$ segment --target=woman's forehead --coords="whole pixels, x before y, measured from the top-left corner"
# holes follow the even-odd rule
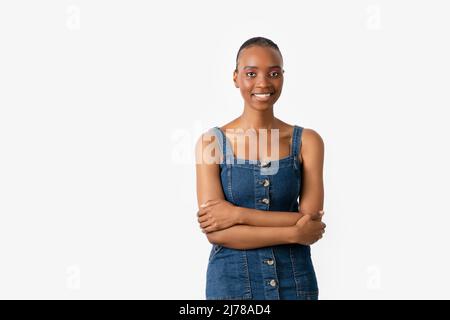
[[[282,59],[280,53],[276,49],[269,47],[253,46],[243,49],[241,52],[238,60],[239,64],[242,68],[247,67],[263,68],[280,67],[282,66]]]

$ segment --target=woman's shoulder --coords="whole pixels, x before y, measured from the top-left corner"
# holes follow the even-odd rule
[[[221,151],[220,144],[218,138],[220,139],[217,133],[213,127],[200,134],[200,135],[197,139],[195,146],[195,152],[196,164],[206,164],[211,165],[220,163]]]
[[[323,144],[323,140],[320,134],[315,130],[311,128],[303,128],[302,133],[302,144],[306,144],[313,147],[316,146]]]
[[[305,154],[310,153],[323,153],[324,145],[323,139],[319,133],[315,130],[311,128],[306,128],[301,125],[297,124],[290,124],[280,120],[280,138],[283,132],[289,136],[294,134],[294,127],[299,127],[301,130],[301,142],[299,155],[298,155],[300,163],[302,163]]]
[[[323,157],[324,151],[324,142],[320,134],[315,130],[311,128],[303,128],[301,138],[301,149],[299,153],[299,157],[301,162],[307,157]]]

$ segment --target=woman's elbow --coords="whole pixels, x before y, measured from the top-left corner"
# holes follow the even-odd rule
[[[206,233],[206,234],[208,241],[212,244],[220,245],[223,244],[223,240],[220,231],[214,231],[216,232],[212,232]]]

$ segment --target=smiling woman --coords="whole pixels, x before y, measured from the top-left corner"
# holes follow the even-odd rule
[[[324,143],[320,135],[313,130],[286,123],[274,117],[274,105],[280,96],[283,85],[283,59],[278,46],[269,39],[258,37],[247,40],[240,48],[236,58],[236,67],[233,73],[233,81],[244,99],[244,110],[240,116],[221,127],[213,127],[200,137],[196,146],[197,196],[199,208],[198,223],[212,245],[206,278],[206,299],[250,299],[263,300],[286,299],[318,299],[318,285],[311,258],[310,245],[322,238],[326,225],[322,222],[324,197],[323,180]],[[253,132],[254,139],[242,139],[242,132]],[[271,143],[260,132],[268,133]]]
[[[279,98],[283,84],[283,75],[284,71],[282,65],[282,55],[277,45],[268,39],[258,38],[254,38],[245,42],[239,50],[236,59],[236,67],[234,71],[233,78],[236,88],[240,88],[244,100],[250,97],[255,102],[269,103],[274,104]],[[258,58],[261,58],[267,61],[272,61],[274,63],[262,65],[259,63]],[[267,86],[266,80],[272,82],[270,87]],[[255,87],[255,81],[258,81],[259,85]],[[238,71],[241,64],[241,72]],[[266,81],[260,81],[265,79]]]

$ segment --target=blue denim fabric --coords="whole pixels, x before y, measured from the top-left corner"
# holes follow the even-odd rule
[[[318,300],[318,287],[315,273],[311,258],[310,247],[298,244],[290,245],[280,245],[247,250],[239,250],[213,244],[209,258],[206,281],[206,299],[221,299],[234,300],[238,299],[271,300],[285,299],[294,300]],[[301,189],[301,165],[298,159],[303,128],[298,126],[294,126],[291,152],[289,156],[265,165],[258,160],[236,159],[233,154],[231,143],[219,127],[215,127],[210,130],[218,139],[220,150],[224,156],[220,164],[220,174],[222,186],[226,200],[237,206],[272,211],[298,212],[298,199]],[[269,184],[264,184],[265,179],[269,180]],[[269,199],[264,203],[263,199]]]

